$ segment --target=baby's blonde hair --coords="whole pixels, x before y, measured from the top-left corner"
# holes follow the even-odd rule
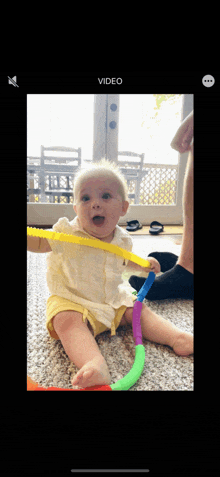
[[[73,189],[73,197],[74,205],[76,205],[79,192],[83,183],[87,180],[93,178],[103,177],[107,179],[112,179],[118,183],[119,187],[118,192],[121,196],[123,201],[128,201],[128,192],[127,183],[125,178],[118,167],[116,163],[109,161],[105,159],[100,159],[102,160],[98,162],[94,162],[85,168],[87,169],[82,168],[77,172],[74,180]]]

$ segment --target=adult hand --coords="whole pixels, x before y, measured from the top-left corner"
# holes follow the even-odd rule
[[[171,147],[181,153],[183,153],[192,150],[193,152],[193,143],[194,123],[194,119],[193,110],[185,119],[180,126],[177,131],[171,143]]]

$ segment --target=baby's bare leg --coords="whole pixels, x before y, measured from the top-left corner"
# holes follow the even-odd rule
[[[100,384],[110,384],[111,381],[106,362],[100,351],[98,346],[87,326],[82,319],[82,314],[74,311],[65,311],[57,314],[53,320],[53,326],[60,339],[69,358],[80,370],[74,377],[71,384],[81,387],[87,387]]]
[[[166,345],[172,347],[176,354],[186,356],[193,353],[193,336],[191,333],[183,332],[173,324],[167,320],[156,314],[151,310],[143,303],[142,305],[141,318],[141,326],[143,337],[147,340]],[[124,315],[123,315],[128,323],[132,325],[133,308],[128,307]]]

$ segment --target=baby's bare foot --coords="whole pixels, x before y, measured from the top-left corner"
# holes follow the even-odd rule
[[[78,389],[98,385],[110,384],[111,380],[107,365],[103,357],[96,357],[83,366],[74,377],[72,381],[73,388]]]
[[[191,333],[185,332],[181,332],[172,345],[172,347],[176,354],[183,356],[187,356],[191,354],[193,354],[194,350],[193,336]]]

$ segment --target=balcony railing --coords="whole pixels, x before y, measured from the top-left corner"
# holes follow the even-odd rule
[[[176,202],[177,180],[178,172],[178,165],[173,165],[146,163],[142,164],[142,168],[141,172],[134,160],[133,162],[125,162],[123,166],[119,166],[127,181],[129,196],[129,200],[131,204],[153,205],[174,205]],[[48,158],[46,166],[42,162],[42,157],[27,157],[27,202],[52,203],[73,203],[73,185],[74,177],[78,169],[78,165],[59,163],[53,164],[52,159]],[[129,155],[136,155],[133,153],[126,153]],[[84,162],[92,162],[88,160]]]

